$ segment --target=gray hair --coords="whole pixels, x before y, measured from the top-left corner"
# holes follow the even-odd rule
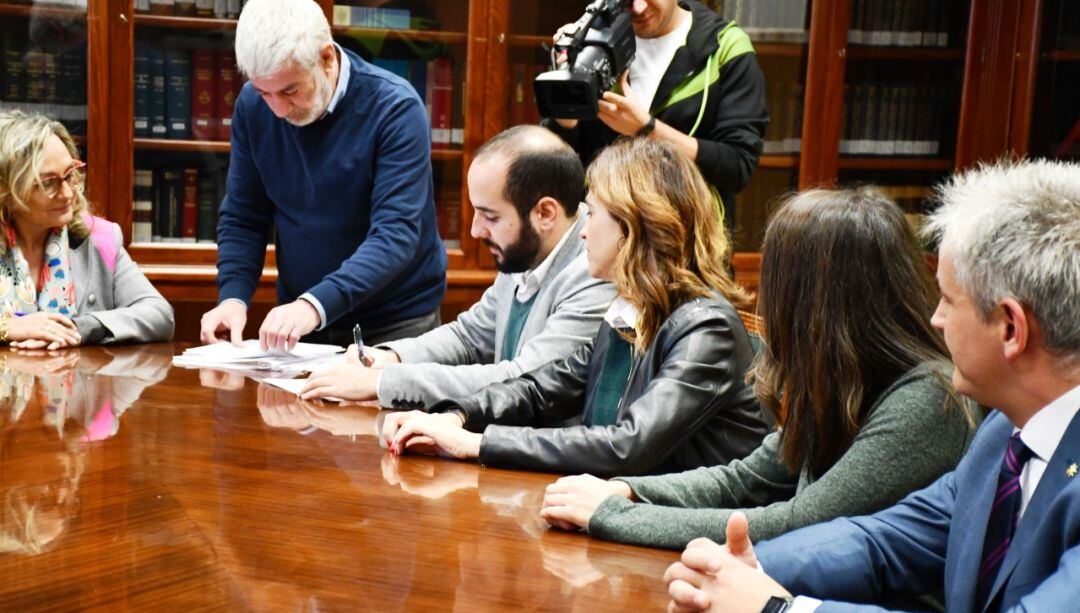
[[[1012,161],[1004,160],[957,175],[938,188],[937,197],[942,204],[930,217],[924,232],[930,237],[940,239],[940,251],[948,252],[956,272],[956,280],[972,299],[983,317],[987,319],[1000,299],[1013,298],[1028,307],[1044,332],[1046,347],[1064,357],[1080,359],[1080,164],[1046,160]]]
[[[330,26],[319,4],[311,0],[249,0],[242,11],[237,24],[235,39],[235,55],[239,70],[249,78],[268,78],[293,64],[308,69],[316,68],[319,58],[319,50],[332,39]]]

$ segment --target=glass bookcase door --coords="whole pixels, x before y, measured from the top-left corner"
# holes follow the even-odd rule
[[[416,90],[427,108],[431,127],[432,161],[439,232],[452,260],[461,254],[463,233],[468,233],[462,204],[464,191],[463,159],[466,139],[466,74],[470,3],[464,0],[450,2],[431,0],[338,0],[332,9],[332,21],[335,38],[340,45],[357,53],[363,58],[408,80]]]
[[[841,185],[871,183],[881,186],[905,211],[915,227],[919,225],[932,186],[947,177],[956,166],[956,139],[964,72],[964,58],[970,3],[957,0],[909,0],[901,3],[882,0],[852,0],[848,34],[844,92],[844,112],[840,138],[837,182]]]
[[[1075,161],[1080,159],[1080,3],[1068,0],[1049,0],[1043,5],[1042,26],[1039,38],[1039,54],[1032,107],[1028,151],[1030,155]]]
[[[240,2],[188,2],[184,0],[138,0],[134,3],[133,92],[133,179],[131,240],[136,259],[149,259],[142,254],[181,246],[191,251],[178,259],[187,263],[209,263],[214,259],[218,207],[224,195],[228,162],[232,105],[243,82],[234,66],[233,41]]]
[[[88,127],[87,90],[87,0],[44,2],[15,2],[0,0],[0,47],[3,55],[0,59],[0,110],[20,110],[33,113],[41,113],[64,124],[81,149],[82,159],[88,163],[92,182],[106,170],[95,167],[96,160],[90,158],[86,145]]]

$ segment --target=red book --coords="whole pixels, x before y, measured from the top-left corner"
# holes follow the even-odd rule
[[[429,62],[427,74],[428,84],[427,100],[429,101],[429,111],[431,119],[431,140],[433,149],[443,149],[451,147],[451,138],[452,122],[451,118],[453,102],[453,66],[451,58],[438,58]]]
[[[211,140],[217,138],[217,118],[215,114],[215,100],[216,94],[215,81],[214,50],[205,48],[199,48],[192,51],[192,100],[191,104],[192,114],[191,127],[193,139],[202,140]]]
[[[198,183],[198,173],[196,169],[189,168],[184,170],[184,189],[182,211],[182,223],[181,232],[182,242],[196,242],[197,231]]]
[[[214,53],[215,71],[217,78],[217,84],[214,102],[214,110],[216,138],[220,140],[229,141],[231,137],[231,122],[234,102],[239,91],[240,81],[237,74],[235,62],[235,55],[233,49],[219,49]]]

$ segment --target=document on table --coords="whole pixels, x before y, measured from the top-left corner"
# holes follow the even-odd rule
[[[242,347],[237,347],[226,341],[188,349],[180,355],[173,358],[173,364],[177,366],[265,370],[294,370],[298,369],[309,370],[316,366],[325,367],[330,360],[339,361],[343,348],[336,345],[305,343],[297,343],[291,351],[286,352],[275,350],[265,351],[260,348],[258,340],[251,339],[244,342]]]
[[[301,379],[283,378],[266,378],[260,380],[261,382],[290,392],[299,396],[302,390],[305,386],[307,382],[306,378]],[[334,402],[343,402],[343,399],[334,397],[324,397],[323,400]]]

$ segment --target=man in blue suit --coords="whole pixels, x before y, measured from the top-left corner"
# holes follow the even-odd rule
[[[770,612],[882,610],[874,605],[910,595],[944,591],[946,610],[961,613],[1080,610],[1080,386],[1080,165],[1045,161],[990,165],[955,178],[941,189],[942,207],[931,216],[929,232],[940,239],[938,279],[943,296],[932,321],[944,334],[956,366],[953,383],[957,390],[986,406],[998,407],[986,420],[957,469],[890,508],[870,516],[840,519],[805,528],[753,547],[747,539],[745,518],[729,523],[726,546],[702,539],[694,541],[666,574],[673,611],[706,610]]]

